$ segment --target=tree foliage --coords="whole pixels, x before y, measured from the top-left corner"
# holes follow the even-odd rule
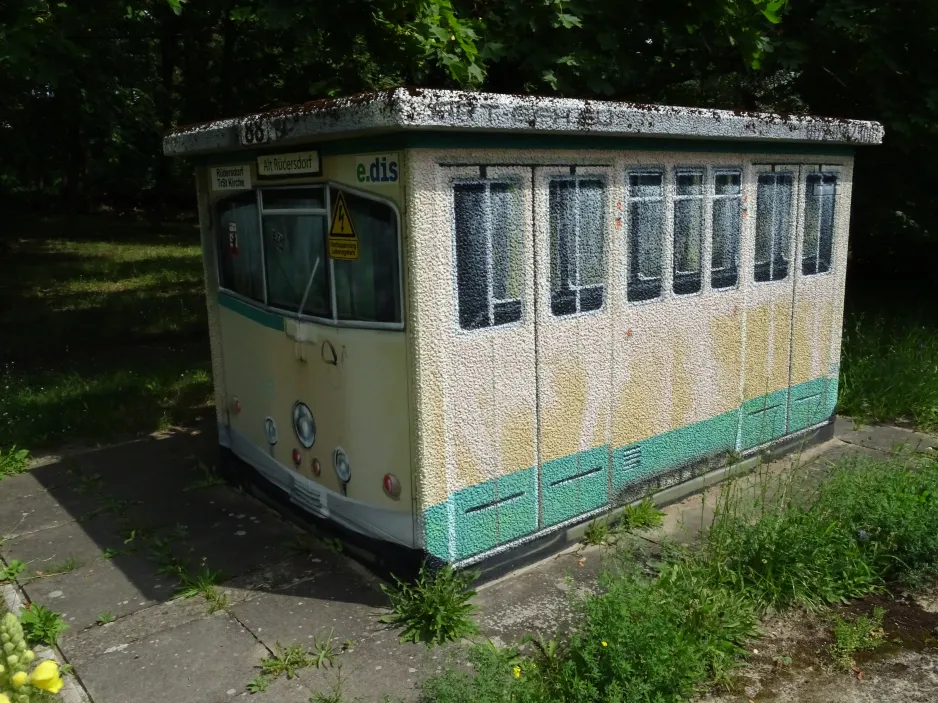
[[[882,120],[887,128],[887,145],[862,157],[863,183],[877,192],[860,201],[859,212],[871,228],[927,234],[938,230],[938,204],[930,175],[938,146],[938,5],[931,0],[888,3],[877,0],[697,0],[675,3],[652,0],[427,0],[125,0],[121,3],[90,3],[77,0],[7,0],[0,13],[0,197],[80,209],[102,205],[154,207],[191,201],[189,168],[161,156],[160,136],[172,126],[326,97],[407,84],[735,108],[804,112]],[[886,169],[895,176],[886,180],[874,174]]]

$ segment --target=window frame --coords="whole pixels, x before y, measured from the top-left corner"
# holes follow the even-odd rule
[[[527,211],[524,200],[524,178],[522,173],[504,172],[497,167],[485,167],[485,176],[481,175],[479,167],[467,169],[449,167],[450,173],[447,179],[448,187],[448,211],[451,215],[452,292],[454,304],[454,325],[459,334],[471,334],[512,328],[526,324],[528,315],[526,300],[528,290],[527,269],[524,265],[519,298],[520,312],[518,319],[499,324],[494,322],[495,302],[509,302],[509,300],[497,300],[494,293],[493,258],[493,233],[490,225],[487,230],[486,245],[487,270],[488,274],[487,291],[488,312],[491,323],[483,326],[472,328],[463,327],[460,318],[460,301],[458,271],[458,246],[455,215],[455,186],[460,185],[486,185],[486,197],[491,201],[491,184],[503,184],[516,187],[519,191],[520,211],[526,219]],[[521,234],[520,249],[523,265],[528,256],[526,228]]]
[[[803,190],[803,203],[801,216],[798,225],[798,234],[797,275],[799,279],[805,278],[811,279],[832,274],[835,270],[838,211],[838,193],[843,174],[839,168],[824,168],[818,165],[817,170],[809,170],[811,165],[804,165],[802,169],[802,176],[800,185]],[[831,252],[828,270],[822,272],[804,273],[804,249],[807,232],[805,214],[807,209],[808,181],[813,175],[820,178],[833,177],[835,181],[834,186],[831,229]],[[820,246],[820,219],[818,225],[818,238],[817,249],[819,258]],[[815,269],[819,259],[815,258]],[[819,218],[821,213],[819,208]]]
[[[611,249],[608,230],[609,226],[607,209],[612,182],[606,173],[595,173],[587,169],[581,172],[576,166],[574,172],[547,173],[544,180],[547,209],[541,214],[546,215],[547,239],[547,251],[543,253],[548,263],[546,306],[546,313],[550,318],[558,321],[571,319],[604,312],[609,304],[610,286],[610,253]],[[576,291],[576,308],[574,312],[557,314],[554,310],[552,271],[551,259],[553,255],[550,227],[550,190],[551,184],[558,181],[574,182],[577,195],[577,204],[579,200],[579,181],[600,181],[602,188],[602,219],[600,232],[602,248],[602,257],[601,261],[602,281],[601,285],[588,285],[582,286],[578,283],[572,290]],[[599,307],[587,310],[581,310],[581,290],[601,288],[602,302]],[[577,206],[576,215],[577,220],[576,243],[577,260],[576,264],[577,282],[580,278],[579,219],[579,210]]]
[[[686,298],[703,295],[707,290],[704,272],[704,259],[708,251],[706,244],[708,234],[712,239],[712,221],[708,229],[708,214],[713,212],[708,208],[711,193],[714,189],[713,168],[709,165],[670,165],[670,184],[665,183],[664,197],[666,201],[665,214],[669,221],[662,224],[665,231],[664,241],[670,240],[670,260],[668,264],[670,272],[667,297]],[[677,257],[676,244],[676,203],[680,201],[696,201],[700,202],[701,221],[700,240],[699,289],[688,293],[679,293],[675,289],[678,272],[676,266]],[[701,195],[677,195],[677,178],[682,175],[701,175]],[[664,275],[662,275],[662,284],[664,287]],[[667,250],[662,250],[664,255]]]
[[[211,232],[212,254],[214,265],[215,282],[218,290],[238,300],[256,307],[259,306],[267,310],[267,288],[266,265],[264,252],[262,224],[260,217],[260,209],[255,196],[255,206],[257,210],[259,233],[258,237],[260,252],[260,261],[263,302],[222,285],[221,267],[219,245],[219,235],[218,228],[220,224],[218,216],[218,205],[235,199],[244,192],[229,194],[208,202],[209,220]]]
[[[281,317],[332,327],[401,331],[405,329],[405,312],[402,220],[399,206],[389,199],[334,180],[319,180],[301,184],[295,183],[276,185],[258,185],[252,189],[257,203],[258,226],[260,233],[264,297],[263,302],[248,297],[221,285],[217,250],[214,255],[216,272],[217,291]],[[359,197],[377,202],[390,207],[394,215],[396,238],[399,322],[381,322],[338,319],[334,271],[334,260],[325,252],[330,274],[329,294],[332,317],[328,318],[303,314],[299,312],[305,304],[309,291],[310,280],[307,284],[302,303],[296,311],[270,306],[268,302],[268,287],[266,261],[263,249],[263,214],[296,215],[325,215],[326,225],[326,240],[332,223],[332,190],[342,190]],[[324,190],[325,208],[282,208],[263,211],[262,192],[278,190],[314,190],[320,188]],[[217,204],[235,195],[231,195],[209,202],[213,245],[217,248],[217,221],[214,213]]]
[[[672,164],[650,165],[635,165],[625,167],[624,184],[624,198],[625,204],[623,218],[625,222],[624,233],[624,250],[625,254],[624,281],[625,286],[624,297],[627,305],[646,305],[659,302],[673,295],[673,283],[669,280],[673,277],[668,272],[673,266],[673,241],[668,243],[669,238],[673,240],[673,224],[669,222],[669,217],[673,219],[673,213],[669,214],[671,200],[668,196],[668,179],[676,167]],[[658,277],[660,284],[658,296],[633,300],[629,297],[633,260],[632,223],[631,206],[633,202],[649,202],[658,201],[662,204],[661,223],[659,230],[661,253],[661,272]],[[634,175],[638,176],[649,175],[656,175],[661,177],[661,196],[646,196],[632,197],[630,177]]]
[[[752,260],[748,275],[751,282],[758,286],[791,283],[797,275],[796,266],[800,267],[800,258],[798,254],[798,245],[801,228],[798,221],[800,213],[799,202],[799,191],[803,166],[800,162],[781,162],[769,165],[757,164],[753,172],[752,187],[755,210],[752,217],[752,233],[751,242]],[[759,208],[760,204],[758,190],[760,177],[767,174],[775,176],[786,174],[791,177],[791,189],[789,209],[788,248],[787,254],[788,270],[783,278],[772,278],[775,266],[774,234],[771,241],[772,246],[768,279],[763,281],[757,280],[756,273],[758,265],[756,258]]]
[[[742,282],[743,258],[745,223],[745,212],[744,208],[746,189],[746,173],[745,162],[735,166],[721,165],[712,165],[708,166],[707,203],[707,211],[705,216],[707,233],[706,249],[707,273],[705,284],[705,291],[719,293],[738,290]],[[725,269],[714,269],[712,262],[714,235],[713,218],[714,206],[717,200],[737,200],[739,208],[738,226],[736,234],[736,280],[734,284],[729,286],[713,286],[714,271]],[[716,178],[720,175],[739,175],[739,193],[729,195],[716,193]]]

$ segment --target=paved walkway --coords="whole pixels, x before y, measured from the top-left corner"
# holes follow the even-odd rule
[[[248,695],[244,687],[278,644],[313,646],[329,637],[338,653],[334,668],[304,669],[296,679],[278,678],[265,693],[249,696],[255,702],[306,703],[314,692],[330,692],[340,674],[345,701],[414,700],[416,682],[445,665],[447,650],[399,644],[397,636],[378,621],[385,601],[377,579],[333,545],[312,539],[249,496],[205,479],[217,456],[213,432],[153,438],[61,458],[54,457],[27,473],[0,481],[0,556],[8,562],[15,557],[29,565],[19,580],[27,598],[62,613],[70,628],[60,637],[59,648],[94,703],[148,703],[156,699],[185,703],[220,703]],[[506,644],[531,631],[552,632],[569,618],[569,592],[594,584],[603,551],[597,547],[568,550],[482,588],[477,598],[482,633]],[[935,439],[894,427],[856,431],[849,423],[839,421],[837,438],[800,458],[819,466],[846,453],[890,451],[898,442],[923,449],[937,444]],[[222,608],[213,613],[204,598],[173,599],[178,581],[165,568],[175,562],[188,561],[191,573],[203,568],[225,572]],[[712,491],[669,507],[664,533],[679,537],[705,522],[714,497]],[[792,459],[774,462],[771,470],[782,471]],[[104,614],[115,617],[114,623],[98,624]]]

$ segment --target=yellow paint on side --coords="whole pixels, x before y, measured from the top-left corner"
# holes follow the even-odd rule
[[[520,409],[508,413],[502,420],[503,424],[499,436],[499,447],[503,468],[502,475],[507,475],[516,471],[529,468],[535,464],[536,457],[533,451],[535,434],[535,417],[531,409]]]
[[[818,376],[813,371],[814,344],[818,341],[814,339],[814,328],[815,318],[818,312],[815,301],[810,299],[799,298],[796,303],[792,332],[792,347],[791,384],[794,385],[808,381]]]
[[[774,349],[770,392],[783,389],[789,387],[790,357],[790,342],[792,318],[792,306],[790,300],[787,296],[783,299],[776,299],[774,303]]]
[[[613,401],[613,424],[611,441],[614,446],[625,446],[668,430],[664,425],[668,417],[668,399],[663,387],[663,379],[667,379],[669,370],[666,354],[655,353],[655,340],[651,338],[641,342],[641,347],[630,342],[627,351],[628,380]]]
[[[769,304],[765,303],[748,310],[746,321],[746,352],[744,386],[744,400],[751,400],[776,390],[771,383],[767,371],[769,348]]]
[[[551,392],[541,397],[541,420],[539,429],[541,461],[549,461],[577,453],[580,449],[578,441],[586,405],[586,371],[578,366],[577,362],[569,356],[561,355],[561,359],[545,360],[541,361],[551,378]]]
[[[670,429],[677,429],[693,422],[693,380],[686,366],[689,349],[682,331],[678,329],[671,337],[673,352],[671,368],[671,393],[672,399],[671,406]]]
[[[716,366],[717,413],[720,414],[734,410],[740,405],[740,383],[742,352],[742,335],[739,312],[726,316],[718,316],[711,318],[709,332],[712,339],[713,348],[717,350],[713,360]]]

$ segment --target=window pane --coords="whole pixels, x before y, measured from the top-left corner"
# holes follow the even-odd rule
[[[834,208],[836,189],[836,176],[832,175],[813,174],[808,176],[806,183],[804,234],[802,265],[803,274],[808,275],[830,271],[832,249]]]
[[[631,198],[629,202],[629,275],[627,295],[630,301],[653,299],[660,296],[661,292],[663,217],[662,186],[662,174],[630,174],[629,178]]]
[[[602,285],[604,279],[603,270],[604,233],[603,228],[603,182],[596,180],[589,181],[583,180],[578,185],[579,234],[578,251],[578,260],[580,264],[580,286]]]
[[[262,189],[262,203],[264,210],[293,209],[325,209],[325,203],[324,188],[307,188]]]
[[[249,192],[225,200],[217,204],[215,221],[219,279],[220,286],[258,301],[263,301],[263,270],[261,260],[261,247],[256,196],[254,192]]]
[[[594,310],[602,307],[604,296],[604,183],[599,179],[585,180],[559,178],[550,182],[549,195],[551,250],[551,304],[554,315],[563,315]]]
[[[266,215],[263,219],[264,251],[266,267],[269,305],[294,311],[298,310],[308,283],[310,290],[303,313],[331,318],[330,290],[324,238],[326,217],[318,215]],[[310,277],[315,271],[311,284]]]
[[[674,275],[673,288],[675,293],[680,294],[695,293],[701,291],[701,264],[703,221],[703,176],[702,172],[676,174],[676,195],[686,199],[676,199],[674,203]]]
[[[576,243],[576,182],[572,180],[552,180],[549,187],[549,208],[550,230],[552,311],[556,315],[571,314],[577,312],[577,300],[576,289],[578,282]]]
[[[458,183],[453,185],[454,201],[454,221],[455,225],[458,311],[460,326],[464,329],[474,329],[491,325],[489,314],[487,249],[488,243],[485,202],[487,186],[483,183]]]
[[[494,182],[489,185],[490,191],[492,251],[493,298],[498,301],[517,301],[519,313],[524,275],[523,247],[524,221],[519,190],[516,184],[508,183]]]
[[[755,253],[755,280],[761,282],[785,279],[788,274],[788,262],[790,242],[790,214],[792,199],[792,175],[788,173],[770,173],[759,175],[757,190],[757,211]]]
[[[713,200],[711,265],[712,277],[711,284],[713,288],[723,288],[735,286],[738,279],[738,254],[741,224],[741,206],[740,173],[716,173],[714,179],[714,192],[718,197]]]
[[[337,319],[369,322],[396,323],[401,321],[397,220],[394,210],[388,205],[350,193],[345,191],[344,195],[359,242],[359,259],[355,261],[335,260],[334,266]],[[333,199],[338,191],[333,189]]]

